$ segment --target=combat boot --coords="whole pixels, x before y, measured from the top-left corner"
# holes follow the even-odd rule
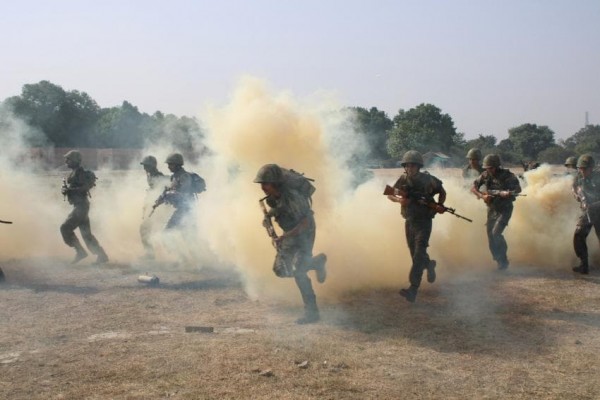
[[[320,315],[318,310],[316,307],[313,309],[306,309],[305,312],[304,316],[296,320],[296,324],[300,324],[301,325],[305,324],[309,324],[317,322],[320,320]]]
[[[94,263],[95,265],[107,263],[109,260],[108,256],[102,248],[100,248],[98,253],[97,254],[97,258],[95,262]]]
[[[88,254],[83,248],[80,244],[79,246],[75,246],[76,250],[76,254],[74,258],[71,263],[71,264],[75,264],[77,263],[88,256]]]
[[[427,281],[430,283],[434,283],[436,279],[436,274],[435,269],[437,264],[435,260],[430,260],[428,265],[427,268]]]
[[[584,264],[582,263],[581,265],[574,267],[571,269],[575,272],[583,274],[589,274],[589,268],[588,264]]]
[[[323,253],[319,254],[313,258],[313,265],[316,272],[317,280],[320,283],[324,283],[326,279],[327,275],[326,266],[325,266],[327,259],[326,255]]]
[[[498,261],[497,264],[497,269],[501,271],[508,269],[509,265],[509,261],[507,260],[503,260],[505,261]]]
[[[403,297],[409,302],[413,303],[415,302],[418,289],[417,287],[411,285],[408,289],[401,289],[399,293]]]

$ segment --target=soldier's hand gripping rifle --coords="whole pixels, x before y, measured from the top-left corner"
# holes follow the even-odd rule
[[[268,196],[259,200],[259,203],[264,215],[263,224],[268,234],[272,241],[273,246],[279,251],[279,242],[277,241],[278,237],[273,225],[270,217],[264,203]]]
[[[444,211],[441,212],[447,212],[461,219],[463,219],[469,222],[473,220],[466,217],[456,213],[454,208],[447,207],[432,200],[428,200],[426,196],[421,194],[415,193],[410,193],[407,189],[402,189],[394,188],[386,184],[383,195],[390,195],[413,199],[417,201],[421,204],[437,212],[440,208]]]
[[[167,198],[167,194],[169,190],[169,187],[165,187],[163,191],[159,197],[156,200],[152,207],[152,209],[148,217],[149,218],[152,216],[156,208],[165,202]]]
[[[66,201],[67,197],[67,194],[69,190],[69,186],[68,186],[66,178],[63,177],[62,182],[61,192],[63,195],[63,201]]]
[[[575,192],[576,198],[581,204],[581,208],[585,213],[589,224],[594,222],[592,221],[597,218],[600,213],[600,201],[590,203],[590,199],[587,196],[582,186],[578,186]]]

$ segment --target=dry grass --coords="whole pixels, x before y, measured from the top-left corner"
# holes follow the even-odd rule
[[[493,271],[444,279],[423,288],[414,306],[403,301],[394,289],[349,293],[338,302],[322,305],[323,322],[310,326],[296,326],[293,322],[300,312],[299,308],[248,300],[235,276],[205,269],[194,273],[173,267],[161,273],[162,284],[157,288],[146,287],[135,282],[140,270],[134,266],[110,264],[104,267],[64,265],[61,261],[28,259],[4,262],[1,266],[9,279],[0,290],[2,328],[0,332],[0,399],[290,399],[503,398],[599,399],[600,395],[597,379],[600,373],[600,277],[596,271],[586,278],[516,266],[505,275]],[[184,333],[187,325],[214,326],[215,333]],[[304,360],[310,363],[305,370],[296,365]],[[272,370],[273,376],[261,376],[259,371]]]

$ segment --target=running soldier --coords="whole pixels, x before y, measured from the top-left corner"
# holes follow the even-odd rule
[[[521,190],[518,178],[511,172],[507,169],[501,168],[501,164],[500,157],[495,154],[488,154],[483,161],[483,167],[485,170],[474,182],[471,191],[479,199],[483,199],[488,208],[486,226],[489,248],[493,257],[497,264],[499,270],[506,270],[509,266],[509,261],[507,257],[507,252],[508,248],[503,233],[508,224],[513,212],[513,203],[516,199],[515,195],[519,194]],[[485,191],[479,191],[485,185]]]
[[[72,262],[74,264],[85,258],[88,254],[83,247],[75,234],[75,229],[79,228],[82,237],[88,249],[97,256],[95,263],[99,264],[108,262],[109,260],[107,255],[91,231],[89,216],[90,203],[89,199],[90,195],[90,191],[95,185],[96,177],[92,171],[86,170],[82,167],[82,157],[80,151],[72,150],[64,155],[66,166],[72,170],[69,176],[63,180],[63,185],[61,192],[67,199],[69,204],[73,205],[73,209],[61,226],[60,229],[64,242],[69,246],[75,248],[76,254]]]
[[[481,164],[482,155],[481,151],[477,148],[471,148],[468,152],[466,156],[468,160],[468,165],[463,168],[462,173],[463,178],[471,181],[479,177],[484,170]]]
[[[144,157],[140,164],[142,165],[145,171],[148,185],[146,197],[143,209],[143,220],[140,226],[140,233],[141,239],[145,252],[143,259],[148,260],[153,260],[155,256],[153,246],[150,239],[153,228],[152,220],[150,218],[146,218],[146,213],[148,198],[159,189],[162,184],[167,182],[167,179],[164,174],[157,169],[157,159],[153,156],[149,155],[149,156]]]
[[[599,240],[600,238],[600,172],[594,171],[595,161],[591,155],[586,154],[579,157],[577,164],[578,174],[575,178],[573,186],[573,190],[576,198],[580,205],[582,212],[578,219],[573,239],[575,254],[580,260],[580,265],[573,268],[573,271],[583,274],[589,274],[588,251],[586,240],[593,226]]]
[[[310,195],[292,186],[285,177],[286,174],[298,174],[292,171],[285,170],[274,164],[266,164],[258,172],[254,182],[260,183],[270,209],[266,211],[264,225],[269,223],[272,216],[284,232],[281,236],[274,235],[274,241],[277,251],[273,269],[276,275],[280,277],[293,277],[300,291],[304,305],[305,312],[303,317],[298,319],[295,323],[306,324],[317,322],[320,318],[315,295],[310,279],[306,273],[311,270],[315,270],[318,282],[323,283],[326,278],[326,255],[321,253],[313,258],[312,254],[316,232],[316,225],[311,205]],[[310,186],[314,192],[314,187]]]
[[[566,175],[570,175],[575,176],[578,174],[577,165],[577,157],[573,156],[567,158],[564,164],[565,168],[567,169],[566,174]]]
[[[432,221],[436,214],[445,212],[443,205],[446,199],[446,192],[442,185],[442,181],[426,172],[420,171],[424,164],[422,155],[418,151],[410,150],[403,155],[401,162],[405,172],[393,186],[398,195],[389,195],[387,199],[401,204],[401,213],[405,221],[405,232],[407,244],[411,255],[412,263],[409,275],[410,288],[400,290],[400,295],[410,302],[415,302],[418,289],[421,283],[423,272],[427,269],[427,281],[432,284],[436,278],[435,268],[436,261],[430,259],[427,250],[432,230]],[[437,202],[433,201],[435,195],[439,196]]]
[[[166,226],[167,230],[183,228],[184,226],[192,224],[190,216],[195,200],[195,194],[193,188],[192,176],[183,168],[184,162],[183,156],[179,153],[172,153],[167,157],[166,161],[168,168],[172,174],[170,178],[170,185],[166,187],[162,194],[158,197],[153,206],[153,210],[160,205],[164,203],[172,205],[175,209]]]

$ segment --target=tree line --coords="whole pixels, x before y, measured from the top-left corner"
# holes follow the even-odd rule
[[[377,108],[349,107],[340,111],[350,114],[351,127],[362,140],[364,145],[360,154],[354,155],[353,160],[365,164],[384,166],[393,166],[405,151],[413,149],[425,153],[430,151],[443,153],[449,156],[455,165],[464,164],[464,157],[469,148],[477,147],[484,153],[498,153],[506,163],[517,163],[522,160],[561,164],[567,157],[587,153],[600,155],[600,125],[587,125],[565,140],[556,142],[555,134],[549,127],[532,123],[524,123],[508,130],[508,137],[498,142],[496,136],[481,134],[473,140],[465,140],[464,134],[457,131],[450,116],[434,105],[424,103],[408,110],[400,109],[393,119]],[[1,106],[43,134],[30,142],[32,146],[52,145],[58,147],[140,148],[166,137],[175,147],[195,150],[204,136],[198,119],[184,116],[179,117],[157,111],[151,115],[139,111],[137,107],[126,101],[116,107],[102,108],[86,93],[75,90],[67,91],[60,86],[46,80],[33,84],[25,84],[20,95],[6,98]]]

